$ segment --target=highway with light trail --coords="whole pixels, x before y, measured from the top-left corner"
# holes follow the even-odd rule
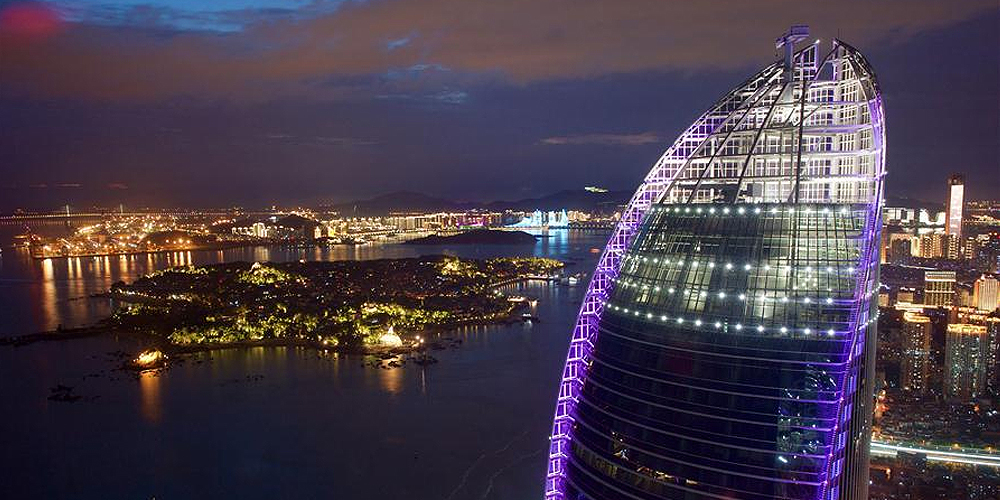
[[[928,461],[996,467],[1000,468],[1000,455],[983,449],[974,449],[921,446],[909,444],[900,444],[872,439],[871,446],[872,455],[895,457],[898,452],[920,453],[926,455]]]

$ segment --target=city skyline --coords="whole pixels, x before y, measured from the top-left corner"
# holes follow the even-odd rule
[[[143,498],[342,498],[354,500],[996,500],[1000,485],[1000,9],[996,0],[752,0],[0,0],[0,389],[6,410],[0,433],[0,497],[109,500]]]
[[[433,1],[404,7],[391,2],[275,8],[267,2],[228,2],[209,12],[188,2],[156,1],[148,8],[101,9],[99,2],[0,3],[0,35],[7,64],[0,66],[0,108],[9,124],[0,148],[5,177],[0,182],[0,210],[48,210],[61,205],[203,206],[306,204],[349,201],[404,189],[448,198],[477,201],[527,198],[590,184],[623,191],[700,110],[693,103],[709,100],[771,50],[742,25],[703,44],[700,33],[711,32],[716,9],[710,5],[644,6],[608,17],[601,7],[580,8],[575,21],[589,27],[602,18],[607,30],[566,27],[564,33],[549,33],[498,6],[495,27],[463,24],[449,31],[435,16],[445,9],[474,12],[481,7]],[[930,2],[887,2],[864,20],[842,14],[851,4],[812,7],[803,12],[774,4],[781,16],[761,15],[769,6],[739,8],[729,14],[759,21],[776,33],[792,22],[810,22],[818,39],[840,35],[866,45],[886,91],[886,106],[897,120],[890,127],[889,165],[897,165],[888,194],[944,203],[946,195],[922,179],[943,179],[953,171],[966,175],[966,199],[982,199],[999,190],[997,130],[997,14],[986,1],[967,2],[945,9]],[[343,28],[350,21],[370,30],[348,26],[357,62],[337,50],[327,54],[314,50],[327,30]],[[309,36],[291,43],[288,64],[276,65],[273,41],[296,28]],[[211,63],[228,53],[249,53],[262,59],[219,63],[234,74],[221,74]],[[676,29],[666,38],[649,26],[672,27],[682,19],[696,29]],[[541,25],[558,18],[559,13],[540,8]],[[472,57],[463,44],[473,42],[488,56]],[[80,63],[107,69],[79,73]],[[416,5],[428,12],[406,22]],[[919,126],[932,118],[939,126]]]

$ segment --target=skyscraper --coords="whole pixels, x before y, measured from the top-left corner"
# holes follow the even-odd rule
[[[902,390],[918,394],[924,393],[927,389],[930,354],[931,326],[930,318],[921,314],[905,312],[901,330],[901,345],[902,349],[900,365],[900,381]]]
[[[956,277],[956,271],[924,271],[924,278],[925,283],[924,294],[924,304],[931,306],[948,306],[954,304],[954,300]]]
[[[955,235],[958,241],[961,241],[964,203],[964,177],[959,174],[953,174],[948,180],[949,192],[947,214],[946,232],[950,235]]]
[[[602,255],[582,304],[559,388],[548,463],[547,499],[866,499],[870,421],[872,412],[877,280],[884,168],[884,124],[880,93],[870,65],[856,49],[836,39],[827,51],[818,42],[793,50],[807,35],[807,28],[795,27],[775,43],[785,54],[727,94],[696,121],[662,155],[633,196]]]
[[[983,395],[987,382],[987,375],[990,364],[988,356],[992,351],[986,326],[957,323],[948,325],[946,334],[944,392],[947,397],[963,400],[971,400]]]
[[[976,308],[985,311],[994,311],[1000,304],[1000,282],[995,277],[983,274],[974,284],[974,299]]]
[[[986,368],[987,372],[986,379],[987,392],[993,397],[997,397],[1000,393],[1000,374],[997,369],[1000,364],[1000,339],[1000,312],[995,311],[986,317],[985,322],[987,330],[987,336],[988,346],[986,354]]]

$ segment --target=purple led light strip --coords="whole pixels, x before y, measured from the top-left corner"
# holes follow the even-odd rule
[[[854,362],[865,349],[866,337],[870,328],[866,320],[871,317],[871,291],[879,285],[874,281],[873,263],[878,263],[881,226],[881,208],[885,171],[885,127],[881,91],[867,62],[861,54],[847,44],[841,44],[846,52],[845,59],[851,63],[857,77],[860,81],[865,76],[871,80],[871,95],[866,96],[873,130],[873,139],[877,157],[875,161],[875,184],[872,202],[868,203],[863,242],[863,248],[855,290],[855,296],[849,331],[852,340],[846,343],[848,349],[849,371],[842,380],[842,390],[833,431],[833,444],[844,442],[845,447],[835,446],[831,448],[832,452],[826,461],[826,487],[818,492],[817,500],[837,500],[835,493],[840,493],[834,486],[843,472],[843,468],[835,468],[835,464],[845,458],[846,444],[851,436],[846,435],[850,428],[849,417],[854,408],[845,406],[846,401],[851,400],[862,382],[856,378],[860,373],[860,367]],[[853,374],[855,382],[849,386],[845,383]],[[859,330],[862,322],[866,324],[864,328]]]

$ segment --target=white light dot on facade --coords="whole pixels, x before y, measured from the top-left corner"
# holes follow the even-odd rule
[[[727,263],[725,266],[725,267],[727,270],[731,270],[733,267],[732,263]]]
[[[833,303],[833,299],[828,297],[826,300],[827,305],[828,304],[832,304]]]
[[[835,331],[833,329],[829,329],[827,332],[828,337],[829,336],[833,336],[835,335]]]
[[[735,329],[738,330],[742,330],[743,326],[742,324],[738,323],[735,325]]]
[[[678,324],[682,324],[684,321],[684,319],[680,317],[679,316],[676,320],[676,321]]]
[[[763,325],[758,325],[757,327],[757,331],[760,332],[764,332],[765,329]]]
[[[700,320],[696,320],[695,323],[696,326],[700,326],[702,325],[702,321]]]
[[[810,335],[812,332],[813,331],[809,328],[805,328],[804,331],[804,332],[806,335]]]
[[[782,326],[780,329],[780,332],[783,334],[787,333],[788,331],[787,327]]]
[[[673,294],[675,292],[675,288],[672,287],[668,289],[668,293],[671,294]]]
[[[750,264],[746,264],[744,267],[744,270],[747,271],[751,270],[752,266]]]
[[[740,301],[744,301],[746,299],[746,295],[744,294],[739,294],[738,298],[739,298]]]
[[[723,292],[719,292],[718,295],[718,296],[720,299],[724,299],[726,296],[727,295]]]
[[[715,328],[721,328],[722,325],[720,321],[719,323],[718,321],[714,323]]]

